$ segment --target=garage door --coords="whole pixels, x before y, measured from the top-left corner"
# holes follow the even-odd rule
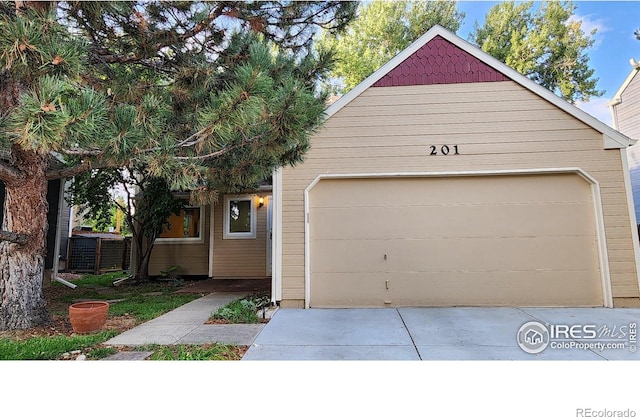
[[[463,176],[453,177],[409,178],[324,179],[309,191],[310,307],[459,306],[603,306],[603,299],[591,185],[576,174],[542,174],[538,175]]]

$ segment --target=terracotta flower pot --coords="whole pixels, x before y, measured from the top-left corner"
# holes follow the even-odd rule
[[[69,308],[69,316],[72,327],[75,333],[90,333],[101,329],[105,322],[107,317],[109,307],[109,303],[101,301],[86,301],[72,304]]]

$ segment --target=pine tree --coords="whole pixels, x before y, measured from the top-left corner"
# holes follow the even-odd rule
[[[262,177],[276,167],[301,161],[308,144],[309,134],[321,123],[325,96],[316,92],[315,82],[324,75],[331,57],[308,54],[315,29],[340,30],[353,16],[354,4],[340,1],[314,2],[267,1],[243,2],[0,2],[0,148],[5,152],[0,161],[0,179],[5,183],[6,193],[0,245],[0,330],[34,327],[47,321],[48,315],[42,293],[47,208],[46,199],[47,180],[71,177],[93,169],[125,167],[143,169],[151,176],[166,179],[171,189],[195,189],[197,199],[211,198],[220,186],[240,187]]]

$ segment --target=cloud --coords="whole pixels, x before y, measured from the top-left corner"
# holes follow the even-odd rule
[[[591,33],[592,30],[597,29],[597,34],[601,34],[612,30],[604,23],[604,19],[596,18],[591,17],[594,15],[589,15],[581,16],[583,15],[574,14],[568,19],[581,22],[581,27],[583,31],[587,34]]]
[[[576,105],[579,108],[597,119],[610,126],[613,126],[610,110],[607,105],[611,100],[611,98],[600,97],[593,99],[588,102],[577,102]]]
[[[602,35],[607,32],[608,32],[612,29],[606,25],[604,19],[598,18],[594,18],[593,15],[589,15],[581,16],[583,15],[573,14],[569,19],[569,21],[576,21],[581,23],[581,28],[585,34],[585,35],[589,36],[591,32],[596,29],[595,40],[593,47],[596,48],[602,43]]]

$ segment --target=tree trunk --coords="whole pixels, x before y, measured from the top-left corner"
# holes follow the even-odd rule
[[[0,242],[0,330],[30,328],[44,324],[50,321],[42,291],[46,240],[48,207],[46,198],[47,188],[46,171],[48,164],[47,157],[30,151],[25,151],[14,145],[11,156],[15,159],[15,166],[26,174],[25,179],[15,182],[5,182],[6,191],[2,226],[3,230],[27,236],[27,242],[22,245],[6,241]]]
[[[138,265],[136,276],[136,279],[141,281],[145,281],[149,279],[149,263],[150,257],[148,256],[143,256],[143,258],[139,260]]]
[[[150,255],[145,247],[145,238],[143,233],[139,224],[135,224],[132,217],[128,217],[127,221],[132,232],[133,238],[132,240],[135,253],[135,262],[132,266],[134,279],[140,281],[147,281],[149,278],[149,271],[148,271]]]
[[[153,247],[153,242],[149,242],[149,240],[140,232],[139,241],[137,241],[139,245],[136,260],[136,270],[135,279],[142,281],[148,281],[150,277],[149,276],[149,265],[152,251]]]
[[[0,240],[0,330],[26,329],[44,324],[50,320],[42,290],[45,259],[48,205],[46,200],[47,186],[46,174],[48,166],[49,156],[26,150],[15,144],[11,147],[10,164],[20,175],[4,175],[5,199],[3,211],[2,230],[9,233],[4,236],[16,236],[20,239]],[[6,113],[14,107],[20,105],[20,94],[24,87],[21,82],[13,78],[8,71],[0,71],[0,113]],[[55,6],[55,2],[37,1],[15,1],[16,13],[23,14],[26,9],[31,8],[44,12]]]

